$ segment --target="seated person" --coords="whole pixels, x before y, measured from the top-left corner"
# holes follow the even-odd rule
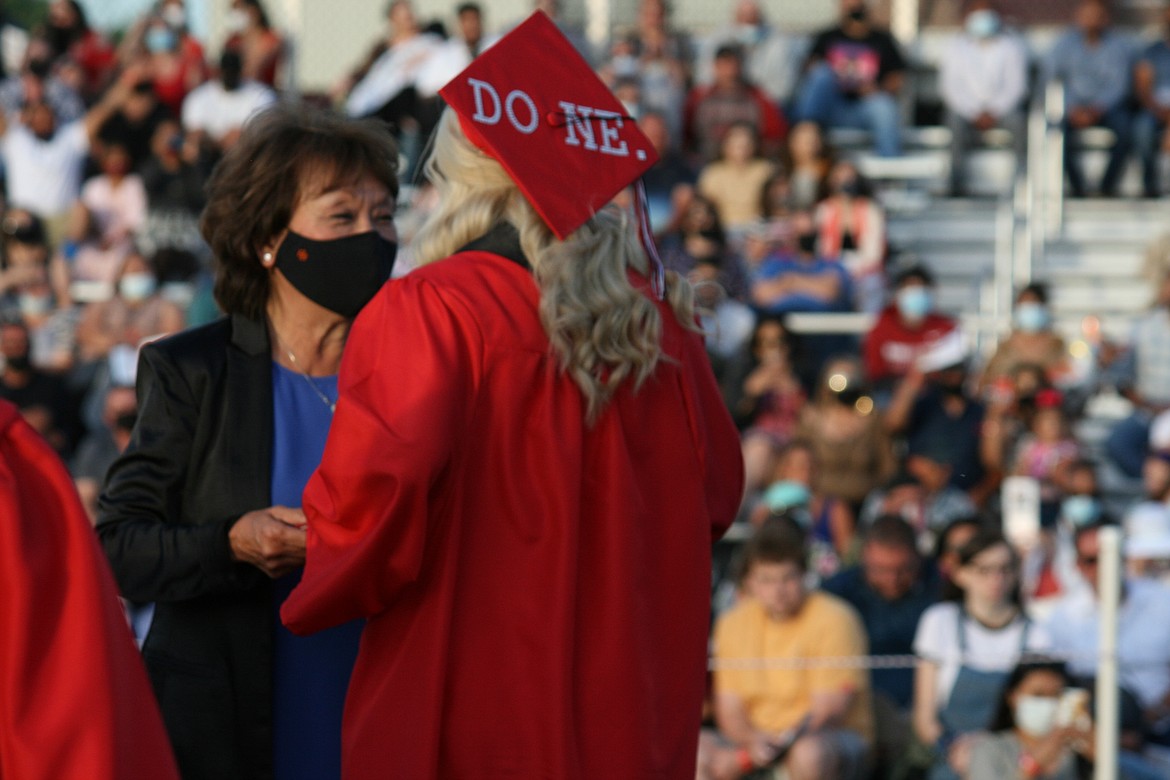
[[[826,177],[827,196],[817,206],[814,213],[820,255],[840,262],[847,270],[853,282],[856,308],[867,313],[877,313],[882,307],[885,281],[883,269],[887,248],[885,213],[874,196],[869,182],[862,176],[852,162],[844,160],[832,165]]]
[[[912,526],[918,537],[920,549],[931,549],[939,533],[955,521],[976,514],[976,508],[967,493],[950,484],[952,455],[946,442],[933,439],[924,442],[922,447],[907,457],[904,471],[895,476],[883,489],[873,491],[863,504],[860,515],[860,527],[865,528],[882,515],[895,514],[903,518]]]
[[[1105,381],[1115,387],[1133,406],[1133,412],[1115,425],[1105,443],[1105,451],[1111,461],[1129,478],[1138,478],[1142,476],[1143,461],[1148,452],[1151,423],[1154,417],[1170,408],[1170,374],[1166,370],[1167,362],[1165,357],[1170,346],[1170,270],[1152,266],[1151,273],[1155,297],[1148,311],[1136,317],[1127,348],[1107,366]]]
[[[883,515],[864,530],[860,564],[842,571],[824,583],[823,590],[844,599],[859,613],[865,627],[871,656],[906,656],[912,654],[915,634],[921,614],[938,599],[938,571],[918,553],[914,529],[901,516]],[[870,673],[875,711],[876,734],[875,753],[879,765],[890,766],[900,757],[908,745],[913,688],[913,670],[908,668],[874,668]]]
[[[891,435],[904,435],[910,454],[934,448],[951,468],[951,485],[967,492],[975,506],[981,506],[998,486],[998,476],[986,467],[983,441],[985,410],[983,404],[971,396],[968,390],[966,348],[956,331],[953,344],[939,342],[939,348],[923,354],[896,388],[887,410],[886,422]]]
[[[1142,53],[1135,68],[1134,79],[1135,97],[1141,109],[1135,121],[1134,133],[1136,149],[1142,161],[1144,195],[1150,198],[1158,197],[1161,193],[1159,158],[1167,148],[1167,128],[1170,123],[1170,5],[1163,10],[1163,25],[1161,38],[1148,46]]]
[[[855,509],[861,506],[867,495],[891,477],[896,469],[892,446],[880,412],[875,405],[862,373],[860,362],[853,357],[834,357],[825,362],[809,403],[805,404],[797,436],[811,443],[818,466],[815,481],[816,492],[844,501]]]
[[[100,155],[102,174],[89,179],[83,187],[79,201],[73,208],[78,212],[72,220],[74,228],[68,237],[75,247],[65,251],[72,254],[74,279],[113,283],[118,270],[132,249],[134,237],[145,224],[147,205],[146,193],[142,178],[131,170],[131,159],[127,148],[118,144],[107,144]]]
[[[178,306],[161,295],[158,288],[158,278],[153,265],[139,253],[133,251],[123,263],[115,281],[114,294],[107,300],[89,303],[84,310],[78,329],[78,353],[82,362],[106,358],[115,346],[122,345],[137,348],[143,340],[170,334],[182,329],[184,322],[182,311]]]
[[[81,440],[70,466],[70,471],[82,503],[91,522],[96,522],[97,500],[109,466],[126,448],[137,417],[136,393],[134,387],[114,385],[108,388],[103,400],[102,427],[93,431]]]
[[[666,116],[662,112],[646,111],[638,118],[638,125],[657,152],[658,160],[643,176],[646,189],[651,227],[656,236],[673,228],[682,215],[679,205],[684,193],[691,191],[695,182],[695,174],[677,147]]]
[[[1019,775],[1048,780],[1079,780],[1081,774],[1078,767],[1077,753],[1091,759],[1093,742],[1092,722],[1087,709],[1088,695],[1084,695],[1084,705],[1069,724],[1060,721],[1062,696],[1071,682],[1063,664],[1057,661],[1028,660],[1020,663],[1007,679],[996,717],[990,728],[993,733],[973,743],[967,780],[998,780]]]
[[[1128,512],[1124,519],[1125,536],[1124,555],[1126,570],[1130,577],[1151,579],[1170,585],[1170,507],[1164,503],[1147,501],[1139,503]]]
[[[221,57],[219,78],[202,84],[186,96],[183,103],[181,118],[183,129],[216,151],[221,152],[231,147],[238,138],[243,125],[252,116],[276,102],[277,95],[265,85],[247,79],[242,73],[242,61],[238,53],[228,50]]]
[[[13,404],[24,418],[59,454],[66,455],[71,449],[76,428],[74,411],[75,403],[62,376],[40,370],[31,361],[31,339],[28,327],[22,320],[0,320],[0,398]]]
[[[759,503],[752,511],[748,519],[758,527],[770,516],[777,517],[785,515],[797,521],[808,536],[808,566],[812,575],[820,581],[833,576],[842,568],[856,563],[859,551],[855,517],[851,507],[841,500],[815,491],[818,464],[810,443],[796,438],[777,452],[770,483],[763,492]]]
[[[1117,644],[1121,686],[1137,698],[1144,713],[1144,728],[1153,740],[1162,743],[1170,742],[1165,730],[1170,709],[1170,588],[1156,580],[1127,577],[1124,582],[1118,620]],[[1069,657],[1069,671],[1076,678],[1092,679],[1097,670],[1099,605],[1098,584],[1099,531],[1102,525],[1098,522],[1079,529],[1075,535],[1076,566],[1090,587],[1076,589],[1058,598],[1043,625],[1051,640],[1052,653]],[[1133,743],[1127,746],[1132,749],[1141,747]]]
[[[52,49],[48,40],[43,35],[30,38],[19,73],[12,74],[0,81],[0,109],[9,115],[17,114],[25,104],[38,102],[42,99],[50,104],[58,121],[66,124],[80,118],[84,113],[84,104],[76,90],[53,72]]]
[[[782,744],[788,748],[779,761],[791,780],[862,778],[873,727],[868,677],[862,669],[815,664],[790,668],[737,668],[736,661],[767,657],[794,661],[864,656],[867,650],[863,628],[854,610],[835,596],[805,590],[806,555],[804,535],[792,522],[780,517],[766,522],[745,546],[742,584],[746,596],[717,622],[714,634],[714,703],[719,735],[705,733],[700,740],[699,777],[735,778],[773,762]]]
[[[1041,484],[1041,500],[1045,502],[1057,502],[1062,496],[1067,468],[1081,456],[1080,445],[1072,434],[1067,416],[1062,407],[1062,396],[1057,390],[1045,390],[1037,394],[1036,406],[1028,423],[1029,433],[1022,437],[1016,452],[1012,469],[1013,475],[1033,477]]]
[[[827,148],[822,130],[816,123],[806,121],[795,124],[789,134],[786,147],[786,167],[789,172],[788,183],[790,204],[797,209],[813,209],[820,198],[831,166],[831,151]]]
[[[775,173],[775,164],[759,156],[758,132],[753,124],[737,123],[726,130],[719,144],[720,154],[719,158],[707,164],[700,172],[696,188],[699,194],[710,200],[716,207],[722,224],[735,236],[740,236],[751,225],[761,219],[764,187]]]
[[[840,0],[841,24],[819,34],[813,43],[809,68],[797,101],[797,118],[802,121],[813,121],[824,127],[851,127],[869,130],[873,134],[876,153],[890,158],[901,154],[901,124],[898,97],[903,81],[905,62],[895,40],[888,31],[876,29],[871,20],[867,0]]]
[[[1031,283],[1020,290],[1016,297],[1013,315],[1013,327],[1007,338],[1000,342],[984,370],[980,383],[981,388],[985,389],[1006,378],[1010,378],[1017,368],[1025,365],[1041,367],[1047,380],[1054,383],[1068,373],[1068,353],[1063,338],[1054,330],[1049,305],[1048,285],[1040,283]]]
[[[781,320],[775,317],[763,317],[755,325],[750,345],[750,361],[731,374],[725,396],[734,420],[743,431],[743,448],[745,464],[745,492],[751,493],[765,486],[775,467],[777,454],[793,437],[800,420],[800,414],[806,400],[806,395],[794,371],[791,339]]]
[[[917,739],[935,749],[935,761],[929,776],[933,780],[951,780],[965,776],[970,745],[992,724],[1009,675],[1025,652],[1048,649],[1048,636],[1026,616],[1019,601],[1019,559],[1013,548],[998,531],[979,531],[959,552],[959,566],[955,574],[956,591],[949,600],[931,606],[921,615],[913,647],[920,659],[915,673],[913,723]]]
[[[1014,34],[1003,29],[1001,18],[992,0],[975,0],[968,4],[963,30],[954,37],[942,55],[939,75],[941,96],[947,110],[947,123],[952,132],[951,161],[951,195],[962,196],[966,194],[965,169],[966,153],[982,132],[1001,127],[1010,132],[1018,163],[1022,163],[1026,142],[1025,116],[1021,108],[1028,86],[1028,56],[1023,42]]]
[[[717,281],[729,297],[739,300],[746,299],[748,285],[747,276],[742,259],[731,247],[715,206],[711,201],[699,195],[690,198],[677,230],[673,231],[662,238],[660,248],[663,263],[668,270],[673,270],[684,276],[689,276],[699,262],[706,262],[719,268]]]
[[[824,259],[817,251],[817,236],[811,215],[807,212],[799,212],[790,219],[791,233],[777,252],[764,259],[752,277],[751,300],[756,307],[768,313],[849,311],[851,297],[851,280],[843,265],[835,259]]]
[[[33,361],[37,366],[53,372],[67,372],[72,365],[77,319],[70,293],[70,272],[67,263],[52,252],[44,221],[28,210],[10,207],[4,212],[0,227],[0,318],[23,320],[31,331],[33,342]]]
[[[921,355],[932,349],[942,340],[958,332],[957,323],[951,318],[934,311],[934,276],[924,265],[915,265],[899,272],[894,279],[894,300],[882,310],[877,320],[865,338],[863,351],[868,378],[879,389],[889,390],[895,382],[909,373]]]
[[[1129,107],[1132,68],[1135,54],[1133,44],[1125,34],[1110,28],[1110,10],[1108,0],[1081,0],[1075,7],[1075,27],[1055,42],[1046,65],[1045,82],[1058,81],[1065,85],[1065,119],[1064,165],[1073,197],[1082,197],[1088,194],[1080,160],[1081,146],[1077,131],[1091,127],[1104,127],[1113,132],[1115,139],[1100,186],[1102,196],[1116,196],[1128,155],[1132,122]]]
[[[787,128],[784,117],[768,97],[745,77],[743,67],[743,50],[736,45],[723,45],[715,53],[712,84],[694,88],[688,96],[684,111],[684,125],[685,145],[704,163],[716,158],[723,138],[730,126],[739,123],[748,123],[756,128],[765,155],[774,155],[780,148]]]

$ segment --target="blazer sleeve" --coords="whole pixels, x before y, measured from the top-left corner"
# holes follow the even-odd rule
[[[258,569],[233,561],[227,533],[239,517],[210,518],[210,522],[192,523],[180,522],[183,488],[193,450],[200,405],[174,360],[155,345],[146,345],[140,354],[137,378],[139,414],[130,445],[109,470],[99,505],[97,530],[123,595],[133,601],[180,601],[208,595],[232,592],[256,584],[262,577]]]
[[[305,634],[384,611],[401,591],[415,581],[422,566],[433,519],[432,505],[441,498],[434,490],[466,426],[480,382],[483,338],[475,317],[462,301],[442,291],[429,281],[409,276],[387,285],[357,318],[348,339],[339,381],[340,398],[321,463],[305,489],[302,504],[308,520],[308,548],[303,580],[281,607],[282,620],[293,632]]]

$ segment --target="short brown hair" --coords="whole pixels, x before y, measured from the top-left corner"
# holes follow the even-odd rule
[[[215,256],[215,299],[222,310],[256,319],[262,318],[270,290],[270,274],[257,259],[258,250],[286,228],[311,179],[318,181],[323,192],[372,175],[397,197],[398,148],[384,125],[374,120],[352,120],[326,110],[284,103],[262,112],[247,123],[239,139],[218,164],[208,182],[208,201],[201,219],[201,232]]]
[[[745,578],[756,563],[792,563],[802,571],[807,571],[807,535],[803,528],[792,518],[785,516],[767,518],[747,541],[743,547],[740,573]]]

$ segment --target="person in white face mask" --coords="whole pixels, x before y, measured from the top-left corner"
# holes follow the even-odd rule
[[[963,346],[962,336],[955,319],[935,311],[934,277],[930,270],[921,263],[900,270],[895,276],[890,302],[882,311],[864,340],[863,353],[868,379],[875,384],[880,393],[889,393],[900,380],[915,372],[922,375],[917,367],[922,356],[948,344],[956,348]]]
[[[969,4],[962,31],[956,35],[943,51],[940,64],[940,92],[947,111],[947,123],[952,133],[951,177],[952,195],[967,195],[965,164],[968,150],[980,144],[983,134],[994,129],[1007,130],[1017,161],[1022,160],[1026,134],[1022,105],[1027,89],[1028,54],[1020,38],[1006,28],[992,0],[976,0]]]
[[[78,329],[78,351],[82,360],[87,361],[105,358],[115,346],[122,344],[135,348],[145,339],[174,333],[184,328],[184,316],[179,306],[158,294],[158,281],[152,264],[140,254],[132,253],[124,263],[118,276],[115,293],[109,300],[91,303],[84,309]]]
[[[1029,659],[1020,663],[1008,679],[991,735],[974,743],[966,780],[1000,780],[1018,777],[1051,780],[1075,780],[1079,777],[1076,758],[1077,752],[1091,760],[1093,743],[1091,725],[1087,708],[1088,695],[1080,699],[1081,708],[1069,706],[1078,702],[1075,693],[1063,699],[1070,680],[1063,664],[1055,661]]]
[[[285,40],[272,26],[264,7],[259,0],[233,0],[226,19],[226,26],[229,36],[222,49],[238,52],[243,62],[243,79],[262,83],[272,88],[277,88],[281,81],[285,50]]]
[[[1069,372],[1068,353],[1064,341],[1053,329],[1047,285],[1035,281],[1018,291],[1014,306],[1011,332],[998,346],[985,368],[980,383],[981,389],[986,390],[1000,380],[1011,377],[1018,368],[1025,365],[1034,365],[1042,369],[1049,382],[1056,383]]]

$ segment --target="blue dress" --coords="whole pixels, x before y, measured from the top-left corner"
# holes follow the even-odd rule
[[[306,637],[297,637],[282,626],[278,613],[280,606],[302,577],[299,570],[275,581],[274,608],[273,720],[275,777],[280,780],[328,780],[340,777],[342,711],[364,621],[356,621]],[[274,430],[271,493],[273,504],[300,508],[303,488],[321,460],[333,413],[309,383],[310,380],[331,402],[337,399],[337,377],[306,377],[273,362]]]

